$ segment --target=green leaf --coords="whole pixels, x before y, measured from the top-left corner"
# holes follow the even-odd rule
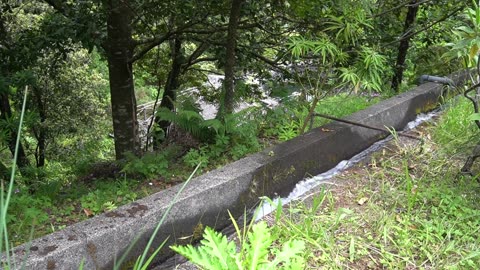
[[[172,246],[171,249],[185,257],[193,263],[206,269],[223,269],[227,270],[234,269],[238,269],[235,262],[236,248],[234,242],[228,242],[226,236],[216,232],[211,228],[207,227],[204,232],[203,239],[200,247],[196,248],[190,245],[184,246]]]
[[[276,251],[274,255],[275,255],[275,259],[268,264],[264,269],[278,269],[279,264],[282,264],[282,269],[304,269],[305,260],[301,255],[305,248],[305,242],[297,239],[293,239],[288,241],[283,244],[281,249]]]
[[[206,269],[225,269],[221,265],[217,258],[212,257],[204,248],[194,248],[191,244],[186,246],[172,246],[171,249],[185,257],[192,263],[197,265]]]
[[[355,257],[355,242],[353,237],[351,237],[351,239],[349,249],[349,258],[351,262],[353,262]]]
[[[252,231],[248,233],[249,245],[251,249],[247,256],[247,260],[249,263],[249,269],[254,270],[263,263],[268,262],[268,250],[272,242],[271,234],[267,226],[266,222],[263,221],[256,224],[252,227]]]
[[[468,120],[473,121],[480,121],[480,113],[475,113],[471,114],[468,118]]]
[[[205,239],[201,241],[204,245],[207,250],[209,250],[210,256],[217,258],[223,268],[221,269],[230,269],[234,266],[231,255],[233,255],[236,253],[235,250],[236,248],[234,242],[228,242],[227,237],[224,235],[219,233],[208,227],[204,231],[204,237]]]
[[[139,270],[144,270],[148,269],[150,265],[153,260],[157,255],[163,247],[167,241],[168,240],[168,236],[158,247],[150,256],[141,267]],[[141,257],[139,257],[137,261],[137,262],[139,261]],[[138,269],[136,268],[135,268],[133,269]]]

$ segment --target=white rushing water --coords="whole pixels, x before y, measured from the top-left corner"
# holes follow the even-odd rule
[[[298,199],[303,195],[309,191],[345,170],[351,167],[362,160],[370,154],[380,149],[388,141],[392,139],[391,135],[386,138],[375,143],[365,150],[354,156],[350,159],[341,161],[333,168],[316,176],[303,180],[297,184],[291,193],[285,198],[280,198],[278,197],[273,200],[273,205],[266,201],[261,204],[256,212],[255,220],[257,221],[274,211],[280,201],[283,205]],[[408,123],[405,128],[404,131],[413,129],[422,123],[428,121],[438,114],[439,110],[436,110],[426,114],[419,114],[416,119]]]

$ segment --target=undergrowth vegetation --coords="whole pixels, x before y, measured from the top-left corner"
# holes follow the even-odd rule
[[[226,236],[208,227],[204,231],[203,238],[199,247],[194,247],[191,245],[170,247],[175,251],[181,254],[203,269],[224,269],[228,270],[243,269],[304,269],[305,263],[302,253],[305,249],[305,245],[304,241],[295,239],[287,240],[277,247],[278,243],[274,246],[275,237],[264,221],[246,227],[241,229],[232,217],[232,221],[237,231],[237,240],[228,240]]]
[[[188,172],[204,173],[283,141],[287,141],[327,122],[320,114],[343,117],[409,88],[421,74],[446,75],[463,68],[476,67],[480,50],[480,9],[475,1],[416,1],[399,4],[395,1],[323,1],[207,1],[203,2],[142,0],[136,1],[123,0],[113,5],[108,1],[6,1],[0,3],[0,152],[1,211],[0,252],[23,242],[59,230],[71,224],[116,208],[189,179]],[[418,154],[411,154],[416,166],[406,157],[391,163],[386,159],[371,166],[379,172],[373,178],[384,179],[380,188],[371,191],[360,188],[362,207],[378,198],[378,209],[364,217],[356,215],[356,209],[342,201],[340,208],[332,190],[322,193],[311,211],[299,205],[285,227],[268,228],[261,222],[240,238],[239,251],[212,230],[205,235],[226,249],[231,260],[220,267],[300,268],[317,260],[331,268],[354,267],[368,256],[374,267],[410,268],[412,264],[419,267],[470,267],[476,264],[476,253],[468,254],[461,249],[471,234],[449,230],[450,226],[466,221],[474,227],[475,210],[451,193],[442,185],[433,185],[443,177],[450,177],[448,169],[470,149],[477,133],[467,120],[472,114],[462,110],[469,105],[462,103],[448,114],[431,135],[435,143],[426,143]],[[428,231],[428,237],[421,241],[409,240],[407,236],[420,231],[437,212],[446,217],[447,234]],[[459,254],[453,255],[444,263],[435,259],[448,241]],[[136,264],[136,269],[146,269],[152,257],[147,258],[151,242]],[[451,204],[466,212],[456,221],[449,221]],[[382,210],[396,212],[394,222],[376,214]],[[420,158],[433,159],[428,172],[415,171],[424,167]],[[416,250],[421,243],[439,248],[439,252]],[[466,199],[476,187],[467,185],[469,179],[460,177],[458,181],[468,186]],[[366,224],[367,228],[347,229],[343,224]],[[294,225],[306,210],[306,218],[301,226]],[[429,148],[438,149],[438,156],[428,156]],[[316,214],[327,219],[321,225],[316,223]],[[288,231],[299,239],[283,239]],[[254,242],[263,245],[260,250],[251,250]],[[366,236],[373,247],[361,246]],[[347,257],[342,252],[343,245],[348,246]],[[31,90],[26,101],[27,84]],[[334,239],[338,233],[346,238]]]
[[[125,163],[110,162],[109,161],[92,163],[92,154],[77,155],[76,167],[66,167],[59,163],[52,162],[45,167],[47,178],[34,183],[36,191],[32,195],[27,186],[23,185],[21,176],[16,180],[19,185],[15,188],[8,213],[7,220],[14,245],[20,244],[28,240],[33,223],[35,227],[34,238],[62,229],[71,224],[101,213],[115,209],[120,206],[168,187],[182,181],[188,177],[187,173],[198,164],[202,164],[198,173],[204,172],[238,159],[281,141],[288,140],[298,136],[308,110],[308,104],[303,104],[291,99],[272,109],[261,107],[254,107],[226,117],[223,123],[215,119],[204,120],[199,111],[191,107],[177,113],[166,111],[160,111],[163,117],[170,119],[184,133],[180,135],[189,140],[185,143],[166,142],[161,151],[146,154],[142,157],[128,154]],[[380,100],[380,98],[366,95],[343,95],[326,98],[319,102],[316,111],[341,117],[362,109]],[[327,120],[316,118],[314,127],[324,124]],[[101,145],[91,149],[92,153],[102,152]]]

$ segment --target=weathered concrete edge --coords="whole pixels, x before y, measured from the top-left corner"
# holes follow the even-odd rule
[[[225,227],[229,222],[226,212],[227,208],[236,216],[243,214],[245,208],[250,208],[256,204],[259,196],[287,195],[298,181],[309,175],[315,175],[329,169],[341,160],[349,158],[367,147],[385,135],[379,132],[332,122],[321,129],[312,130],[304,135],[195,178],[179,197],[162,227],[155,243],[154,248],[169,235],[172,240],[182,243],[194,240],[203,226]],[[29,245],[23,245],[14,249],[14,254],[17,260],[21,260],[26,252],[29,252],[25,269],[78,269],[80,262],[84,260],[84,269],[111,269],[115,257],[120,257],[128,246],[136,237],[140,236],[130,253],[129,260],[138,256],[143,249],[151,233],[180,187],[176,186],[124,206],[110,213],[103,214],[89,220],[70,226],[65,229],[35,240]],[[400,129],[420,112],[426,111],[435,107],[443,87],[433,83],[428,83],[351,115],[348,119],[377,126],[390,126]],[[466,78],[465,74],[457,74],[450,77],[458,84]]]

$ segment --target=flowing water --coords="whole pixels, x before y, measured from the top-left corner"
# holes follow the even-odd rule
[[[319,185],[327,182],[327,180],[337,175],[343,171],[351,167],[361,161],[367,156],[383,147],[388,141],[392,139],[392,135],[375,143],[365,150],[356,155],[350,159],[339,162],[336,166],[328,171],[302,181],[298,183],[288,197],[284,198],[275,198],[272,205],[265,201],[256,211],[255,221],[259,220],[275,210],[279,201],[284,205],[300,198],[306,193]],[[189,263],[185,263],[185,259],[179,255],[174,256],[153,269],[157,270],[164,269],[184,269],[182,270],[199,269]],[[405,131],[413,129],[422,123],[431,120],[434,116],[438,115],[441,110],[440,109],[429,113],[418,115],[416,119],[408,123],[404,130]],[[233,225],[229,225],[221,231],[225,235],[230,236],[235,233],[235,229]],[[239,223],[242,224],[244,216],[241,216]]]
[[[275,210],[280,201],[283,205],[298,199],[303,195],[314,188],[323,183],[359,162],[372,153],[378,150],[385,145],[385,143],[393,138],[391,135],[386,138],[375,143],[368,148],[348,160],[344,160],[340,162],[333,168],[316,176],[303,180],[297,184],[291,193],[285,198],[275,198],[273,201],[273,205],[265,201],[261,204],[256,212],[255,220],[258,221]],[[440,110],[436,110],[426,114],[419,114],[416,119],[408,123],[404,130],[405,131],[413,129],[422,123],[430,120],[435,116],[439,114]]]

